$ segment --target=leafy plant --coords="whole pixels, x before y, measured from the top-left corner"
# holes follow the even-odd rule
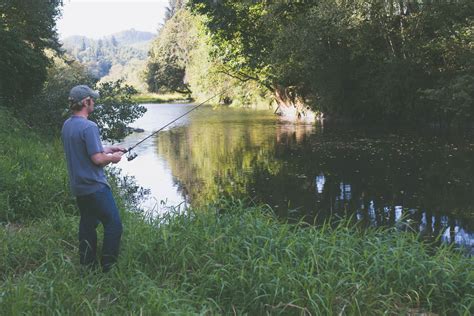
[[[90,118],[96,122],[101,130],[101,136],[104,141],[119,141],[132,132],[127,126],[143,115],[146,111],[145,107],[132,101],[132,96],[137,94],[137,90],[131,86],[123,84],[121,80],[113,82],[106,82],[98,84],[98,88],[100,95],[100,103],[96,107]]]

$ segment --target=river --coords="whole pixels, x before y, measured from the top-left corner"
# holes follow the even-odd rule
[[[243,198],[249,203],[267,203],[279,216],[293,220],[303,219],[309,222],[322,221],[330,216],[352,217],[365,226],[395,226],[401,229],[412,230],[431,240],[440,235],[441,241],[465,246],[472,255],[474,246],[474,138],[466,136],[449,136],[423,131],[409,131],[385,128],[357,127],[299,124],[281,121],[270,112],[244,109],[201,107],[136,148],[137,158],[129,162],[124,159],[117,165],[127,174],[135,177],[138,184],[151,190],[150,198],[142,205],[149,213],[160,213],[189,206],[200,206],[223,197]],[[123,144],[130,146],[190,109],[192,104],[148,104],[146,114],[132,125],[144,129],[145,133],[135,133],[127,137]]]

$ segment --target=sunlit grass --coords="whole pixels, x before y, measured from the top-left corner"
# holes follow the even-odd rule
[[[153,93],[143,93],[133,96],[132,100],[135,102],[140,103],[157,103],[178,102],[176,101],[184,102],[188,102],[192,101],[192,100],[189,95],[175,92],[173,93],[165,93],[161,94]]]

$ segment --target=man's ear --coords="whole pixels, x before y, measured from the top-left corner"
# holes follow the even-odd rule
[[[86,98],[82,100],[82,103],[83,107],[87,107],[90,106],[90,102],[91,103],[89,98]]]

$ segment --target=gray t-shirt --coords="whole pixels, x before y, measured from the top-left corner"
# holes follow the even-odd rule
[[[93,122],[83,117],[74,115],[65,121],[61,132],[61,136],[66,156],[68,171],[69,173],[70,185],[73,195],[80,196],[93,193],[101,189],[105,186],[109,186],[105,176],[103,168],[94,164],[91,159],[92,155],[103,152],[103,147],[100,138],[98,126]]]

